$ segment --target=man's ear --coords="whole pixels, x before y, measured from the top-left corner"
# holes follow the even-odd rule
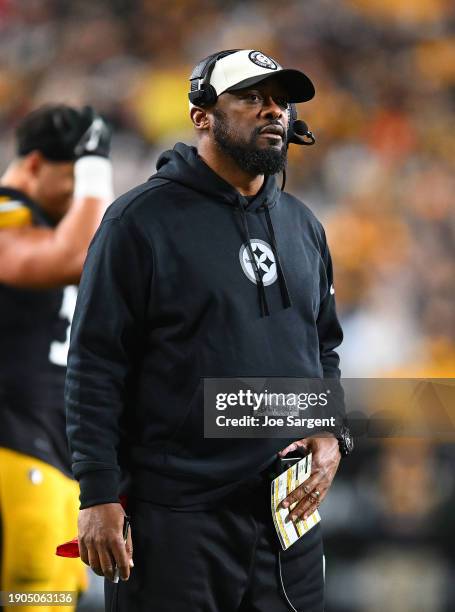
[[[209,129],[210,123],[207,111],[202,108],[196,106],[192,106],[190,110],[190,117],[194,126],[198,130],[205,130]]]
[[[26,168],[28,172],[32,175],[36,177],[39,173],[45,161],[45,159],[41,152],[36,150],[28,154],[24,159]]]

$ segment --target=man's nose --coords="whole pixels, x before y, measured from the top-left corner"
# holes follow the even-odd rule
[[[278,104],[275,101],[271,96],[267,96],[264,100],[264,102],[262,111],[265,115],[269,117],[278,118],[282,116],[283,112],[283,108]]]

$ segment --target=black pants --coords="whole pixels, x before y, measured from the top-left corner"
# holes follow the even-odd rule
[[[214,510],[186,511],[164,507],[133,499],[129,508],[132,526],[134,566],[129,581],[115,584],[105,580],[106,612],[285,612],[292,610],[286,600],[281,583],[282,579],[287,596],[297,612],[323,612],[323,553],[320,525],[315,527],[286,551],[281,550],[271,518],[268,482],[231,497]]]

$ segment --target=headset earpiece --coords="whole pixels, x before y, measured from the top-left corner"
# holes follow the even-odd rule
[[[203,107],[210,106],[216,103],[217,99],[217,95],[215,90],[213,86],[209,83],[203,83],[198,86],[197,82],[193,81],[191,84],[191,87],[195,86],[194,90],[189,92],[188,96],[191,103],[196,106]]]
[[[210,77],[217,61],[230,54],[240,51],[240,49],[232,49],[212,54],[199,62],[192,72],[190,79],[190,91],[188,94],[189,100],[193,105],[203,107],[211,106],[215,104],[218,97],[215,89],[210,83]]]

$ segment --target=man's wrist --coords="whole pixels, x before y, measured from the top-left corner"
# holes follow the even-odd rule
[[[112,164],[110,160],[104,157],[95,155],[86,155],[77,160],[74,167],[75,184],[74,195],[74,199],[93,198],[98,198],[110,202],[114,199],[113,184],[113,177]]]

